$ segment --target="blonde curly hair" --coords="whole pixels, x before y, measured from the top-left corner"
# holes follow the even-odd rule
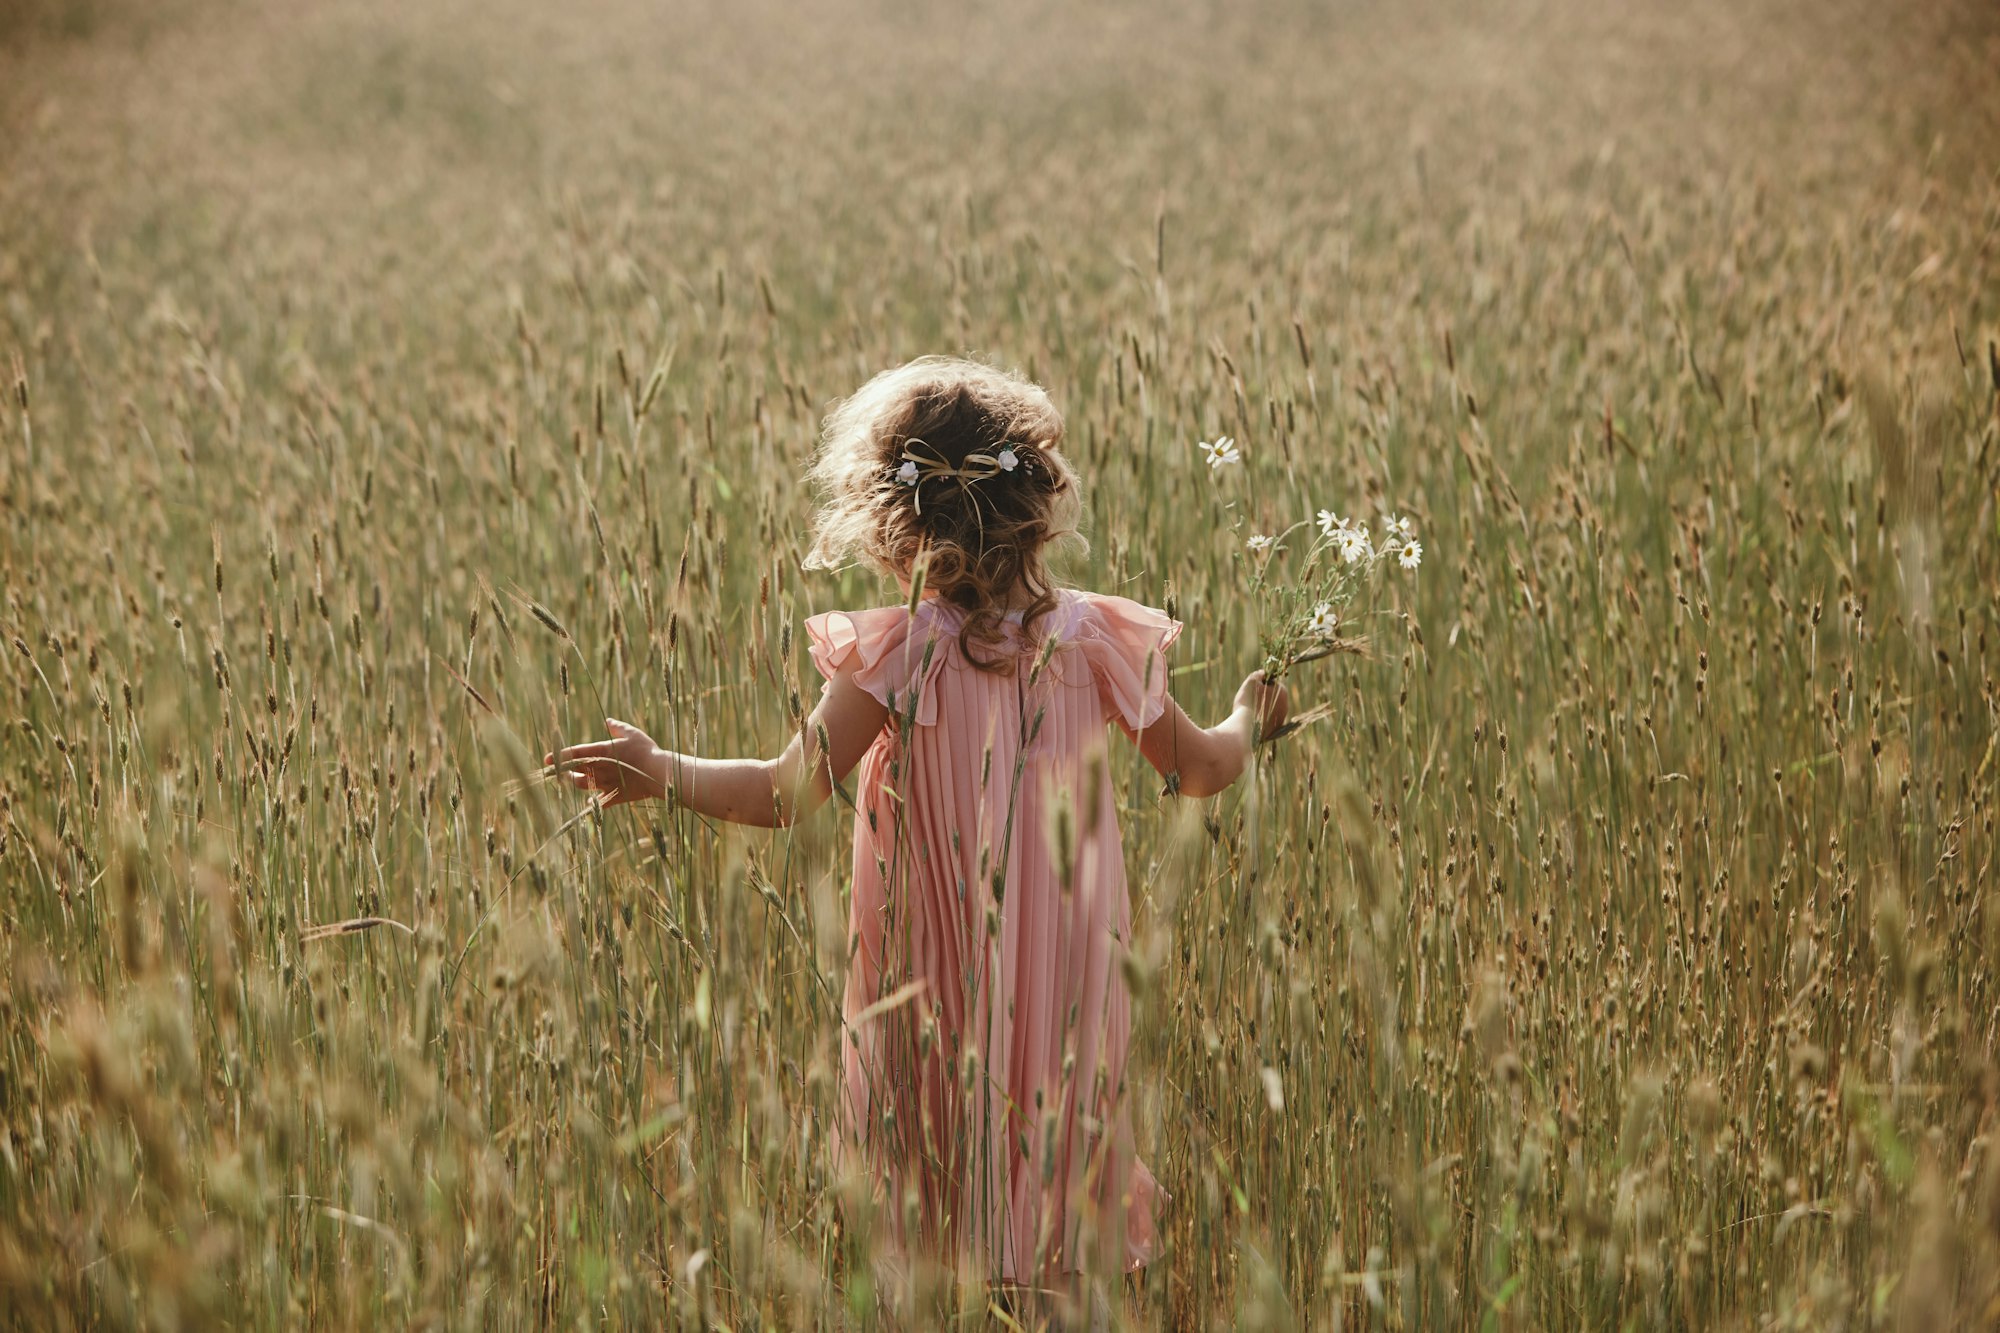
[[[1027,630],[1058,604],[1048,558],[1063,548],[1082,550],[1080,482],[1060,451],[1065,423],[1044,389],[1017,375],[958,357],[926,356],[879,374],[829,412],[809,476],[822,494],[806,568],[836,568],[854,561],[907,580],[922,557],[926,587],[965,614],[958,641],[969,663],[1000,673],[1011,669],[1011,657],[974,651],[1002,643],[1009,602],[1025,593],[1021,624]]]

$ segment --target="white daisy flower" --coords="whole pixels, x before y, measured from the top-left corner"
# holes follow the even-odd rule
[[[1383,525],[1385,540],[1393,543],[1408,542],[1412,536],[1412,522],[1408,517],[1391,514],[1384,519]]]
[[[1246,546],[1254,554],[1261,554],[1271,549],[1274,543],[1274,539],[1268,535],[1256,534],[1247,539]]]
[[[1364,530],[1349,528],[1338,530],[1335,535],[1338,554],[1344,563],[1351,565],[1364,563],[1374,557],[1375,551],[1369,536]]]
[[[1347,530],[1351,527],[1351,519],[1341,516],[1330,510],[1322,509],[1317,512],[1317,523],[1323,537],[1332,538],[1339,532]]]
[[[996,460],[998,466],[1002,471],[1011,472],[1017,467],[1019,460],[1017,455],[1010,447],[1001,451]]]
[[[1212,443],[1205,441],[1198,442],[1198,447],[1204,452],[1204,461],[1215,471],[1227,466],[1242,463],[1242,455],[1232,437],[1222,436]]]
[[[896,481],[907,486],[915,486],[919,479],[919,470],[915,460],[906,460],[895,474]]]
[[[1421,564],[1423,549],[1419,542],[1413,539],[1405,542],[1396,552],[1398,561],[1401,567],[1407,570],[1414,570]]]
[[[1322,602],[1315,606],[1308,628],[1312,634],[1331,637],[1337,629],[1338,618],[1330,603]]]

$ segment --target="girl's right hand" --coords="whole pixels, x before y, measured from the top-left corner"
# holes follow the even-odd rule
[[[643,730],[609,717],[605,723],[612,736],[608,740],[570,747],[545,756],[544,764],[554,769],[570,784],[582,790],[603,793],[605,806],[664,796],[664,755]]]
[[[1289,694],[1282,681],[1267,682],[1265,672],[1260,669],[1247,676],[1236,693],[1234,704],[1237,709],[1249,709],[1257,721],[1257,736],[1268,737],[1289,718]]]

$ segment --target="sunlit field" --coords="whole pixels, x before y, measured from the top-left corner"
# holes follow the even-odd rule
[[[1424,563],[1387,574],[1356,625],[1367,651],[1298,665],[1297,703],[1332,705],[1215,800],[1177,799],[1122,739],[1113,748],[1136,916],[1132,1098],[1139,1148],[1169,1194],[1162,1257],[1122,1290],[1119,1327],[1279,1329],[1986,1328],[2000,1313],[2000,837],[2000,17],[1988,3],[1003,4],[970,12],[883,0],[853,5],[0,0],[0,1326],[848,1329],[1005,1326],[970,1274],[883,1281],[874,1204],[832,1161],[850,830],[837,807],[775,834],[711,824],[661,804],[596,813],[536,774],[542,752],[626,717],[703,754],[775,754],[818,693],[800,621],[900,597],[866,571],[808,575],[805,462],[826,407],[877,370],[927,351],[975,355],[1038,378],[1066,412],[1092,543],[1064,577],[1180,616],[1173,691],[1202,722],[1218,719],[1270,626],[1248,541],[1331,510],[1413,515]],[[1211,470],[1196,445],[1223,433],[1244,462]]]

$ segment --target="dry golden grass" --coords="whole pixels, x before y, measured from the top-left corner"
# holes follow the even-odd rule
[[[1028,370],[1063,403],[1092,498],[1093,551],[1075,581],[1173,605],[1188,622],[1175,690],[1195,713],[1218,710],[1263,631],[1240,538],[1335,508],[1413,507],[1428,554],[1368,630],[1373,652],[1300,666],[1296,694],[1335,707],[1216,802],[1165,802],[1129,750],[1120,762],[1139,931],[1136,1097],[1143,1150],[1173,1197],[1166,1255],[1126,1293],[1136,1328],[1983,1327],[2000,1301],[2000,1162],[1994,1161],[2000,497],[2000,25],[1987,5],[1550,4],[921,7],[419,5],[17,0],[0,6],[0,681],[0,1323],[22,1326],[858,1327],[986,1317],[976,1288],[878,1302],[866,1211],[827,1166],[846,833],[835,816],[773,836],[654,809],[584,820],[529,777],[530,756],[619,714],[709,753],[774,748],[810,681],[795,627],[809,611],[894,598],[860,575],[804,578],[803,460],[824,405],[884,365],[924,351],[972,351]],[[1237,437],[1246,465],[1211,477],[1193,442]]]

